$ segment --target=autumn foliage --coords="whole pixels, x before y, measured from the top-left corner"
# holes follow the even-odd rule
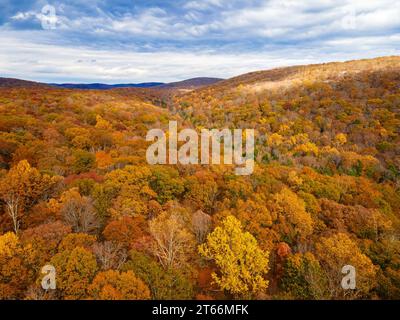
[[[169,91],[121,89],[103,91],[48,88],[0,88],[0,299],[206,299],[400,299],[400,57],[378,59],[285,68],[247,74],[192,91]],[[237,177],[231,165],[148,165],[145,156],[149,143],[145,139],[148,129],[157,128],[167,131],[169,120],[177,120],[179,128],[255,128],[255,165],[253,175]],[[50,264],[56,268],[57,290],[43,290],[40,285],[42,266]],[[348,292],[340,286],[343,265],[353,265],[357,272],[357,288]]]

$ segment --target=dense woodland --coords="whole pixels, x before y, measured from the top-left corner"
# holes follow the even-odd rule
[[[400,299],[400,56],[379,59],[286,68],[251,73],[188,92],[124,89],[103,91],[32,87],[0,87],[0,298],[7,299],[372,299]],[[147,130],[154,128],[168,129],[168,120],[177,120],[180,128],[254,128],[256,132],[256,165],[252,176],[236,176],[231,165],[148,165],[145,158]],[[52,264],[57,271],[57,290],[41,289],[41,267]],[[357,286],[355,290],[343,290],[340,284],[342,278],[341,267],[350,264],[357,270]]]

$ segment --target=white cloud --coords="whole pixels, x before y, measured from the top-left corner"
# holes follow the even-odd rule
[[[190,1],[185,4],[184,7],[185,8],[187,9],[202,10],[208,9],[212,7],[220,7],[223,5],[224,1],[222,0],[193,0],[195,1]]]
[[[381,32],[400,28],[400,0],[390,0],[369,1],[361,0],[317,0],[299,1],[291,0],[249,1],[247,5],[242,2],[222,0],[195,0],[187,2],[183,7],[187,10],[183,14],[157,7],[143,9],[135,13],[130,12],[122,16],[112,16],[97,8],[96,12],[68,15],[71,10],[58,6],[58,22],[61,30],[90,34],[107,33],[117,35],[135,36],[142,38],[146,37],[150,40],[196,40],[201,36],[203,40],[219,38],[229,41],[236,41],[245,39],[260,38],[270,41],[293,41],[335,36],[339,34],[343,37],[352,37],[354,33]],[[40,12],[29,11],[18,13],[11,18],[15,21],[35,18],[40,20]],[[354,28],[347,28],[343,23],[350,15],[354,15]],[[206,13],[202,11],[211,8],[212,12]]]
[[[116,15],[98,8],[100,1],[93,1],[93,12],[76,12],[77,8],[69,5],[57,5],[57,29],[50,33],[45,31],[12,31],[11,24],[34,20],[40,23],[41,12],[32,10],[18,13],[11,17],[11,23],[0,29],[0,75],[4,75],[48,81],[93,81],[116,82],[171,81],[197,76],[209,76],[228,77],[250,71],[285,65],[363,58],[400,53],[400,0],[367,1],[363,0],[271,0],[267,1],[251,0],[245,2],[232,0],[192,0],[177,11],[155,7],[131,11]],[[102,45],[109,49],[97,49]],[[139,47],[147,53],[140,52]]]
[[[22,21],[27,20],[33,18],[31,17],[36,17],[37,14],[36,13],[32,11],[27,11],[29,12],[19,12],[10,18],[13,20],[20,21]]]
[[[0,34],[0,42],[3,44],[0,49],[0,75],[49,82],[95,82],[99,81],[108,83],[131,82],[162,81],[166,82],[201,76],[230,77],[252,71],[281,66],[363,58],[389,54],[400,54],[400,36],[392,36],[387,39],[377,38],[360,39],[329,41],[320,49],[279,48],[272,51],[266,49],[251,53],[221,53],[205,51],[196,52],[182,51],[178,52],[174,51],[134,52],[117,50],[98,50],[82,47],[68,47],[49,44],[39,44],[28,39],[33,34],[26,34],[20,39],[13,32]],[[353,44],[366,46],[364,50],[348,50]]]
[[[352,37],[343,26],[343,20],[346,16],[354,14],[355,25],[353,32],[375,32],[384,31],[388,28],[400,28],[400,2],[396,0],[368,1],[352,0],[343,0],[335,1],[331,0],[319,1],[314,0],[306,1],[295,1],[289,0],[283,1],[271,0],[258,7],[251,7],[238,10],[229,10],[222,13],[221,19],[217,22],[220,28],[229,35],[242,30],[242,34],[250,35],[259,35],[271,38],[285,36],[284,40],[309,39],[323,36],[327,37],[333,34],[340,34],[344,37]]]

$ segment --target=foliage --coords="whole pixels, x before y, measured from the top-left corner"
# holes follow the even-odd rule
[[[152,299],[161,300],[176,300],[189,299],[193,297],[193,291],[192,284],[188,278],[188,275],[182,272],[182,269],[170,269],[166,270],[157,262],[148,256],[140,252],[134,250],[130,252],[130,259],[123,267],[124,270],[131,270],[143,279],[150,289]]]
[[[149,299],[150,293],[146,285],[139,279],[135,275],[132,271],[122,272],[111,270],[98,273],[89,287],[89,296],[94,299],[101,300],[140,300]]]
[[[90,282],[94,277],[98,268],[97,265],[96,260],[93,254],[85,248],[79,246],[72,249],[67,249],[58,253],[51,259],[50,263],[56,268],[57,280],[57,289],[60,293],[61,297],[68,300],[73,299],[82,299],[86,297],[88,293]]]
[[[199,251],[201,255],[208,259],[212,259],[218,267],[219,274],[213,273],[213,279],[222,290],[226,290],[236,296],[247,296],[257,293],[266,289],[268,285],[268,281],[264,277],[268,270],[268,253],[258,248],[257,242],[253,236],[247,232],[243,232],[240,222],[232,216],[228,216],[221,226],[216,228],[212,233],[208,235],[206,243],[199,246]]]
[[[148,287],[152,299],[230,298],[355,299],[398,299],[400,295],[400,169],[399,128],[400,124],[399,57],[387,57],[378,59],[274,69],[247,74],[195,90],[187,91],[156,89],[70,90],[46,87],[18,88],[0,88],[0,299],[69,299],[134,298],[141,281]],[[177,120],[179,128],[255,128],[255,168],[251,176],[235,176],[232,165],[148,165],[145,157],[147,146],[146,133],[155,127],[167,132],[169,120]],[[57,267],[57,290],[47,293],[40,288],[41,268],[51,262]],[[343,276],[341,269],[347,263],[357,268],[357,290],[343,290],[339,284]]]

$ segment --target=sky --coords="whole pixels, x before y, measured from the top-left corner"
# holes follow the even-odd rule
[[[227,78],[248,72],[284,66],[377,57],[381,56],[400,55],[400,0],[390,0],[234,0],[147,0],[86,0],[82,1],[0,0],[0,77],[10,77],[35,81],[64,83],[68,82],[83,83],[94,82],[111,83],[170,82],[196,77],[216,77]]]

